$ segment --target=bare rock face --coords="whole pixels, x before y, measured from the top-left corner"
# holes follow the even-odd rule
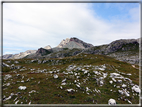
[[[127,51],[131,49],[135,49],[137,45],[138,47],[139,43],[137,39],[119,39],[121,40],[117,40],[112,42],[108,45],[107,50],[109,52],[114,52],[119,50],[123,51]]]
[[[71,40],[68,38],[64,39],[63,39],[57,47],[60,48],[61,48],[69,42]]]
[[[42,55],[40,56],[46,55],[51,53],[51,50],[47,50],[43,48],[40,48],[36,51],[36,55]]]
[[[68,39],[70,38],[68,38],[64,40],[60,41],[62,42],[56,47],[61,48],[67,48],[71,49],[75,48],[79,48],[83,49],[93,47],[93,45],[88,43],[86,43],[77,38],[73,37],[73,38]]]
[[[45,49],[51,49],[51,47],[52,46],[48,45],[43,48]]]
[[[69,40],[72,41],[73,41],[81,45],[85,48],[89,48],[94,46],[93,45],[82,41],[83,40],[80,40],[77,38],[74,37]]]

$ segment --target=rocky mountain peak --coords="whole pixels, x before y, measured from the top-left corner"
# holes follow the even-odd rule
[[[93,47],[93,45],[88,43],[86,43],[79,39],[75,37],[71,37],[73,38],[68,39],[70,38],[63,39],[59,45],[56,47],[61,48],[70,48],[68,49],[77,48],[82,48],[82,49],[86,48]]]
[[[36,52],[37,53],[43,53],[47,50],[43,48],[39,48]]]
[[[63,39],[57,47],[60,48],[61,48],[69,42],[70,42],[70,39],[68,38],[64,39]]]
[[[43,48],[39,48],[36,52],[37,55],[46,55],[50,53],[51,53],[52,50],[51,49],[49,50]]]
[[[69,41],[79,41],[79,39],[75,37],[73,37],[69,39],[71,40]]]
[[[51,47],[52,46],[48,45],[43,48],[45,49],[51,49]]]

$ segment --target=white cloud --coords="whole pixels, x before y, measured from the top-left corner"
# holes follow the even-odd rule
[[[130,9],[129,13],[132,19],[132,20],[136,21],[140,21],[140,8],[139,7],[135,7],[135,8]]]
[[[94,45],[99,45],[107,43],[109,43],[114,40],[122,38],[136,38],[140,37],[140,34],[139,21],[128,22],[121,20],[116,20],[108,21],[108,22],[102,18],[99,17],[92,8],[91,4],[86,4],[84,3],[80,4],[66,3],[60,4],[62,3],[52,3],[54,4],[48,3],[5,3],[3,7],[3,39],[3,46],[6,47],[16,48],[20,47],[28,50],[29,49],[37,49],[41,47],[43,47],[47,45],[51,45],[53,47],[57,46],[60,42],[63,39],[72,37],[76,37],[86,42],[92,43]],[[129,12],[128,14],[132,17],[132,19],[138,20],[136,14],[137,16],[136,10],[137,12],[138,8],[132,8]]]

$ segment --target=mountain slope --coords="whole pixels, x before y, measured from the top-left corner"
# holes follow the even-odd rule
[[[13,55],[14,54],[6,54],[1,57],[4,59],[12,59]]]
[[[139,44],[138,39],[119,39],[121,40],[117,40],[110,43],[110,44],[98,46],[93,47],[85,50],[84,53],[93,54],[97,54],[106,55],[112,57],[121,61],[123,61],[133,64],[138,64],[139,62]]]
[[[48,50],[43,48],[39,48],[36,52],[37,53],[30,54],[24,57],[25,58],[40,58],[53,52],[52,49],[48,49]]]
[[[6,104],[64,104],[108,104],[109,99],[112,98],[116,101],[116,107],[118,103],[119,104],[139,104],[139,96],[140,92],[139,83],[139,73],[138,66],[133,66],[130,64],[120,61],[116,60],[113,58],[104,55],[82,54],[78,54],[80,55],[70,57],[66,57],[61,59],[60,58],[28,59],[18,59],[12,60],[8,59],[3,61],[4,65],[3,70],[3,84],[2,89],[3,97],[3,103]],[[42,49],[37,52],[41,53]]]

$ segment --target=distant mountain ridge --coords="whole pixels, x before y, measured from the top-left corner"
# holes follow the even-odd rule
[[[70,49],[68,50],[73,49],[81,49],[80,51],[79,52],[83,50],[82,49],[85,49],[92,47],[93,47],[93,45],[88,43],[84,42],[81,40],[77,38],[73,37],[73,38],[68,39],[70,38],[63,39],[57,47],[49,49],[46,49],[49,51],[45,51],[45,48],[40,48],[40,50],[38,49],[38,51],[36,53],[26,56],[26,58],[39,58],[48,57],[53,57],[53,58],[56,57],[60,57],[60,55],[57,55],[56,54],[58,54],[59,53],[60,54],[61,51],[64,51]],[[55,57],[51,55],[51,56],[50,55],[50,54],[55,54]],[[64,54],[61,56],[64,57]],[[43,51],[41,53],[40,51]],[[78,52],[74,52],[77,53],[78,53]]]
[[[38,50],[28,50],[24,52],[20,52],[19,54],[7,54],[2,56],[4,60],[5,59],[19,59],[24,57],[30,54],[32,54],[36,52]]]
[[[93,47],[93,45],[88,43],[86,43],[82,41],[77,38],[73,37],[74,38],[69,38],[63,39],[57,47],[53,48],[52,49],[50,45],[45,46],[44,48],[40,48],[41,51],[42,49],[43,53],[39,53],[39,49],[37,50],[28,50],[24,52],[22,52],[18,54],[9,54],[3,55],[3,59],[19,59],[31,54],[31,56],[32,56],[36,57],[37,56],[37,57],[42,56],[45,54],[45,50],[44,49],[48,50],[50,52],[48,53],[62,51],[63,49],[61,48],[66,48],[70,49],[77,48],[85,49],[86,48]],[[36,53],[37,55],[35,55]]]
[[[138,39],[124,39],[116,40],[112,42],[109,44],[97,46],[92,46],[94,45],[85,42],[77,38],[73,37],[74,38],[69,38],[63,39],[57,47],[51,48],[51,46],[49,45],[43,48],[39,48],[38,50],[22,52],[23,53],[12,55],[3,55],[3,59],[8,59],[29,58],[60,58],[72,56],[77,55],[81,53],[90,54],[95,54],[106,55],[112,57],[113,57],[118,60],[127,62],[133,64],[138,64],[139,62],[139,48],[140,38]]]

